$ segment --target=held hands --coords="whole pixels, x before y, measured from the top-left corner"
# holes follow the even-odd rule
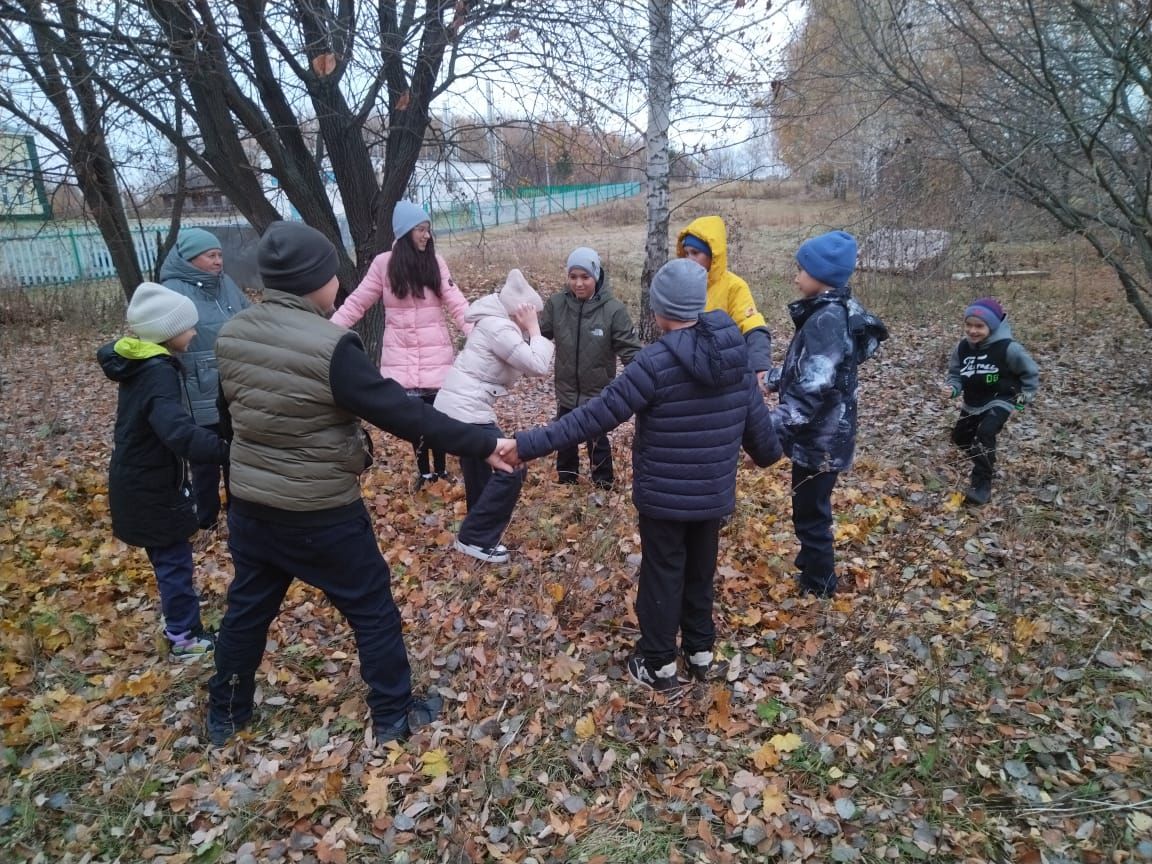
[[[496,449],[485,459],[493,468],[510,473],[522,464],[517,453],[515,439],[501,438],[497,440]]]

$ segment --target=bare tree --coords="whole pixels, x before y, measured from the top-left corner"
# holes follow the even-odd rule
[[[910,129],[928,153],[948,156],[978,184],[998,186],[1043,211],[1065,229],[1085,238],[1120,280],[1126,298],[1146,325],[1152,326],[1152,209],[1152,6],[1140,0],[1003,0],[852,0],[841,5],[837,66],[827,74],[861,82],[920,122]]]
[[[46,5],[37,0],[0,3],[0,43],[34,87],[39,99],[8,82],[0,88],[0,106],[34,130],[66,158],[81,191],[87,212],[92,216],[107,247],[126,297],[143,280],[118,183],[117,168],[108,145],[108,98],[94,83],[92,52],[80,34],[78,4],[69,0],[52,0]],[[41,99],[51,108],[49,117],[39,111]]]
[[[669,0],[648,0],[648,17],[649,59],[647,86],[648,96],[648,122],[645,137],[647,194],[647,216],[645,258],[641,276],[641,311],[639,329],[641,338],[651,342],[657,335],[650,305],[649,289],[654,275],[667,260],[668,250],[670,163],[668,149],[668,136],[673,87],[672,72],[672,4]]]

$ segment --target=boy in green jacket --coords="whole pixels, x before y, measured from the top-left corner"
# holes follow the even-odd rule
[[[540,319],[541,334],[555,343],[555,386],[557,401],[557,419],[598,395],[617,374],[617,357],[626,365],[642,348],[625,306],[611,294],[599,255],[591,248],[579,247],[570,254],[567,263],[567,288],[548,297]],[[615,480],[610,444],[606,434],[586,442],[592,480],[599,488],[610,489]],[[556,467],[559,483],[577,483],[579,476],[579,447],[574,446],[557,451]]]

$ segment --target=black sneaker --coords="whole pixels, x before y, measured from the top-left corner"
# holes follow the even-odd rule
[[[681,685],[676,675],[674,662],[657,670],[641,654],[633,653],[628,658],[626,662],[627,671],[632,679],[642,685],[658,692],[667,692],[679,689]]]
[[[705,682],[721,678],[727,673],[730,664],[725,660],[715,660],[713,652],[709,651],[689,652],[684,650],[683,657],[687,674],[692,681],[699,682]]]
[[[414,699],[406,714],[398,720],[390,723],[380,723],[375,725],[374,734],[378,744],[406,740],[411,733],[434,722],[443,710],[443,699],[437,694],[431,694],[422,699]]]
[[[231,719],[220,717],[210,708],[207,715],[206,730],[211,744],[216,747],[224,747],[233,736],[241,731],[248,725],[249,721],[236,722]]]
[[[487,563],[506,563],[509,559],[509,553],[506,547],[502,544],[490,547],[483,547],[478,545],[468,544],[456,539],[453,544],[455,550]]]

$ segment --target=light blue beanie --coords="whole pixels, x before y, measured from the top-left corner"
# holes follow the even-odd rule
[[[423,222],[430,222],[430,218],[420,206],[410,201],[402,200],[395,205],[392,217],[392,223],[395,240],[401,238]]]
[[[221,249],[222,245],[216,236],[205,229],[193,227],[179,230],[176,247],[179,255],[182,259],[189,262],[205,252],[215,249]]]
[[[592,249],[588,247],[578,247],[568,256],[566,272],[570,272],[574,267],[586,271],[595,281],[599,281],[602,267],[599,255]]]
[[[856,267],[857,255],[857,240],[850,234],[843,231],[832,231],[807,240],[799,248],[796,254],[797,263],[811,276],[818,281],[834,289],[844,289]]]

